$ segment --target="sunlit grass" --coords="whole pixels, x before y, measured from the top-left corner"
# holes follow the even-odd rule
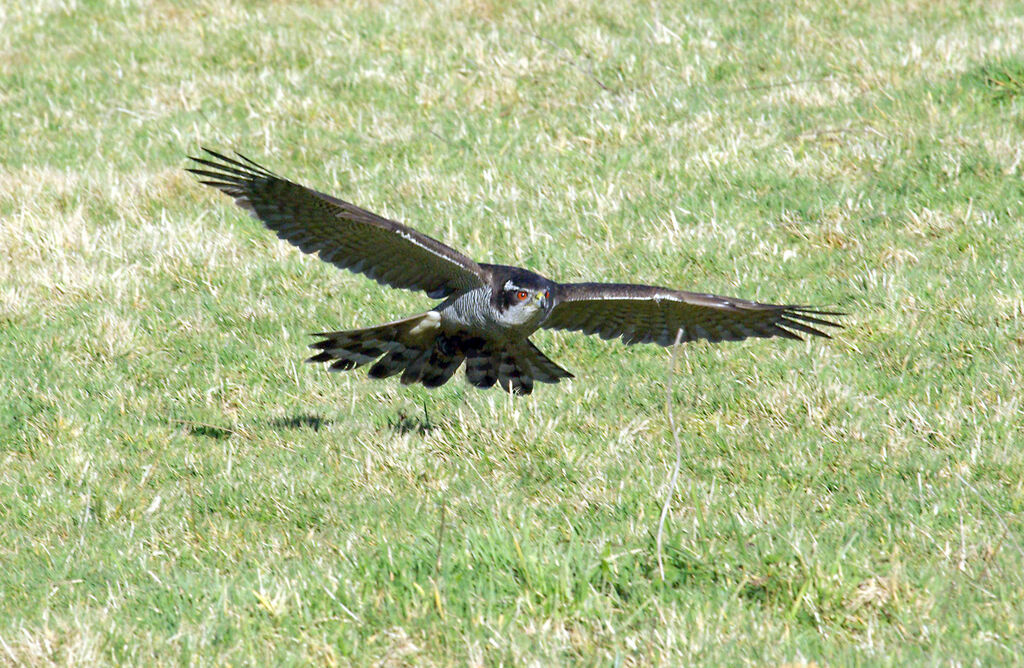
[[[1024,26],[1013,3],[752,3],[464,3],[392,5],[33,3],[0,11],[0,619],[0,657],[11,663],[612,663],[708,664],[1014,662],[1024,649],[1022,386],[1024,295],[1021,188]],[[482,261],[517,263],[559,280],[640,281],[764,300],[833,306],[850,314],[832,341],[760,341],[686,349],[672,395],[683,449],[682,475],[666,526],[665,581],[658,574],[654,534],[675,451],[665,407],[669,352],[541,331],[537,344],[577,378],[521,398],[474,390],[461,377],[434,392],[303,365],[309,332],[371,325],[425,309],[428,298],[383,288],[299,254],[182,170],[201,144],[244,152],[282,174],[418,227]]]

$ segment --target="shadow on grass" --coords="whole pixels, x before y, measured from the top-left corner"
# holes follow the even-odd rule
[[[309,428],[315,431],[319,431],[322,427],[332,424],[332,420],[316,414],[300,414],[289,417],[276,418],[268,421],[268,424],[275,429],[280,430]]]
[[[196,421],[183,419],[171,419],[171,422],[187,431],[190,436],[209,438],[216,440],[223,440],[229,438],[232,434],[236,433],[234,429]]]
[[[768,560],[760,564],[747,564],[734,560],[709,561],[687,551],[665,546],[665,576],[664,585],[670,588],[712,586],[730,588],[735,596],[768,609],[773,609],[790,620],[813,629],[819,620],[828,619],[840,624],[847,624],[842,593],[803,569],[795,559]],[[659,579],[654,561],[648,565],[647,577],[653,580]]]
[[[995,103],[1001,103],[1008,102],[1024,94],[1024,60],[1017,58],[1004,58],[979,63],[965,71],[961,76],[956,79],[958,84],[968,89],[972,88],[979,89],[987,93]]]
[[[436,422],[432,421],[425,408],[423,415],[411,415],[402,410],[398,411],[397,416],[387,418],[387,426],[393,431],[399,434],[406,434],[410,433],[425,434],[435,429],[439,426]]]
[[[193,424],[188,426],[189,433],[194,436],[198,436],[210,438],[217,440],[227,439],[232,435],[233,431],[229,429],[205,424]]]
[[[237,426],[229,427],[216,425],[193,420],[177,419],[172,419],[173,423],[183,427],[191,436],[209,438],[217,440],[227,439],[236,434],[251,436],[251,432],[247,429]],[[262,423],[277,431],[290,430],[309,428],[316,432],[320,431],[324,427],[333,423],[332,419],[314,414],[300,414],[292,416],[263,420]]]

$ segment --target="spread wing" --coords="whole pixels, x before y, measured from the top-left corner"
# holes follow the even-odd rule
[[[598,335],[605,339],[620,337],[628,344],[653,342],[663,346],[673,345],[678,331],[682,329],[681,342],[703,339],[714,342],[752,337],[768,338],[776,336],[800,340],[799,333],[828,337],[819,327],[842,327],[829,319],[843,314],[803,306],[766,304],[733,298],[679,291],[652,286],[622,284],[580,283],[558,285],[554,291],[555,305],[542,328],[575,330]]]
[[[236,203],[249,211],[280,237],[302,250],[344,269],[363,274],[383,284],[398,288],[423,291],[436,299],[484,285],[484,271],[476,262],[444,244],[397,222],[382,217],[349,203],[281,178],[247,158],[237,154],[237,160],[204,148],[207,157],[190,157],[199,166],[187,169],[200,177],[200,182],[218,189],[235,198]]]

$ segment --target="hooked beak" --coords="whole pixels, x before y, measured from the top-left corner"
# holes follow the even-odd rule
[[[550,293],[547,289],[543,291],[538,291],[535,296],[534,299],[540,307],[547,308],[550,303]]]

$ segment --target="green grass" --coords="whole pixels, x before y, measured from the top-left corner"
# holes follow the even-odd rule
[[[475,2],[294,6],[287,4],[32,2],[0,13],[0,662],[37,664],[506,664],[566,662],[686,665],[1015,664],[1024,653],[1024,204],[1024,27],[1020,2],[505,3]],[[243,151],[276,171],[404,221],[483,260],[521,264],[559,280],[637,280],[771,301],[834,305],[850,314],[835,340],[691,346],[682,356],[672,398],[684,456],[665,531],[665,580],[658,573],[654,533],[676,451],[665,407],[669,351],[542,331],[537,344],[578,378],[516,399],[457,381],[434,391],[301,365],[311,331],[367,326],[424,309],[431,301],[337,271],[290,248],[182,169],[200,144]]]

